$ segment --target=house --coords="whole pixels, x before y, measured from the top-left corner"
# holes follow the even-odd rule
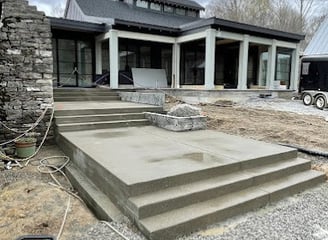
[[[200,12],[205,9],[195,1],[189,0],[180,1],[173,0],[68,0],[64,18],[50,18],[53,36],[55,86],[91,87],[97,79],[109,76],[110,88],[156,87],[157,84],[139,81],[140,77],[134,75],[134,70],[142,70],[141,76],[146,76],[152,73],[157,77],[164,71],[151,71],[151,69],[164,69],[165,83],[160,85],[163,88],[186,88],[211,90],[216,89],[232,89],[245,90],[249,89],[284,90],[296,90],[298,86],[299,60],[300,41],[304,39],[303,35],[279,31],[216,18],[200,18]]]
[[[302,66],[300,86],[300,91],[307,90],[317,90],[328,91],[328,18],[321,24],[321,25],[306,49],[302,58]]]

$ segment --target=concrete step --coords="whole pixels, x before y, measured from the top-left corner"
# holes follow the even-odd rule
[[[81,92],[113,92],[109,89],[105,88],[68,88],[62,87],[64,88],[54,88],[53,91],[55,93],[64,93]]]
[[[119,93],[108,91],[89,91],[83,92],[80,91],[76,92],[55,92],[54,95],[55,98],[62,97],[69,97],[90,96],[119,96]]]
[[[55,95],[54,100],[56,102],[64,102],[81,101],[115,101],[120,100],[120,97],[118,96],[94,96],[88,95],[90,96],[66,96],[56,97]]]
[[[150,125],[150,122],[146,119],[137,119],[133,120],[115,121],[95,122],[77,123],[57,124],[56,125],[57,131],[61,132],[76,131],[94,130],[99,129],[117,128],[121,127],[125,127],[142,126]]]
[[[154,112],[163,112],[163,107],[150,106],[148,107],[139,107],[119,108],[113,108],[93,109],[87,109],[67,110],[57,110],[55,111],[55,115],[56,117],[63,116],[71,116],[92,115],[113,114],[133,113]]]
[[[225,176],[228,174],[234,173],[259,166],[263,166],[288,160],[297,158],[297,151],[292,149],[284,151],[280,154],[271,155],[269,154],[259,158],[249,159],[242,161],[228,161],[217,166],[207,168],[192,172],[188,171],[163,178],[157,178],[147,181],[129,185],[122,182],[117,182],[113,189],[110,190],[114,192],[116,188],[123,192],[120,197],[123,198],[128,198],[171,188],[186,185],[195,182],[205,180],[219,176]],[[77,144],[67,140],[62,134],[57,134],[56,142],[61,146],[61,148],[74,162],[77,157],[79,161],[75,163],[79,166],[83,166],[83,170],[87,177],[93,181],[102,191],[106,192],[109,188],[104,186],[103,182],[108,182],[108,178],[115,178],[115,175],[107,168],[98,163],[97,159],[91,157],[80,149]],[[100,172],[103,174],[94,174],[95,171]],[[88,172],[89,169],[96,169],[95,170]],[[76,152],[79,152],[78,157],[76,156]]]
[[[70,116],[58,116],[55,118],[56,124],[76,123],[97,122],[111,121],[126,120],[143,119],[145,118],[144,113],[127,113],[123,114],[108,114],[90,115]]]
[[[97,218],[101,220],[108,221],[115,220],[113,221],[118,221],[123,218],[123,214],[119,210],[104,193],[101,192],[91,181],[72,164],[65,167],[65,172],[75,189],[79,192],[79,196],[83,199],[87,206],[95,213]]]
[[[148,217],[196,203],[208,200],[212,198],[237,191],[269,181],[281,178],[291,174],[307,170],[311,168],[311,162],[307,160],[296,158],[289,161],[282,161],[260,167],[253,168],[243,171],[236,172],[207,179],[200,181],[194,182],[179,186],[153,192],[130,198],[128,202],[128,208],[136,218],[144,218]]]
[[[325,177],[323,173],[314,171],[306,171],[297,173],[253,187],[198,203],[194,204],[178,209],[154,216],[136,221],[139,227],[147,237],[153,240],[167,240],[176,238],[177,235],[186,234],[213,223],[245,212],[265,205],[270,202],[275,201],[285,196],[289,196],[319,183],[323,182]]]

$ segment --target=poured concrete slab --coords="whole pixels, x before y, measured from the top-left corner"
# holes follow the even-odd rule
[[[110,129],[78,132],[69,132],[61,133],[66,139],[73,143],[86,154],[92,158],[127,185],[132,185],[170,177],[190,172],[194,172],[239,162],[244,160],[262,158],[268,156],[283,154],[289,151],[294,153],[294,150],[284,147],[265,143],[208,130],[204,131],[189,132],[179,133],[171,132],[151,126],[146,127]]]

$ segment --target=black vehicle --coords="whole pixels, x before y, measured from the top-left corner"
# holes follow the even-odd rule
[[[319,91],[328,92],[328,55],[322,56],[307,56],[302,58],[301,71],[300,81],[299,92],[302,92],[306,90],[312,90]]]

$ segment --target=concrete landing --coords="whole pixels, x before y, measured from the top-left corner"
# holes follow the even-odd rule
[[[264,158],[273,155],[286,153],[286,151],[294,152],[294,150],[283,147],[229,135],[213,131],[200,131],[180,133],[171,132],[150,126],[145,127],[111,129],[77,132],[66,132],[61,135],[73,143],[82,151],[108,170],[128,186],[187,173],[240,162],[250,159]]]

